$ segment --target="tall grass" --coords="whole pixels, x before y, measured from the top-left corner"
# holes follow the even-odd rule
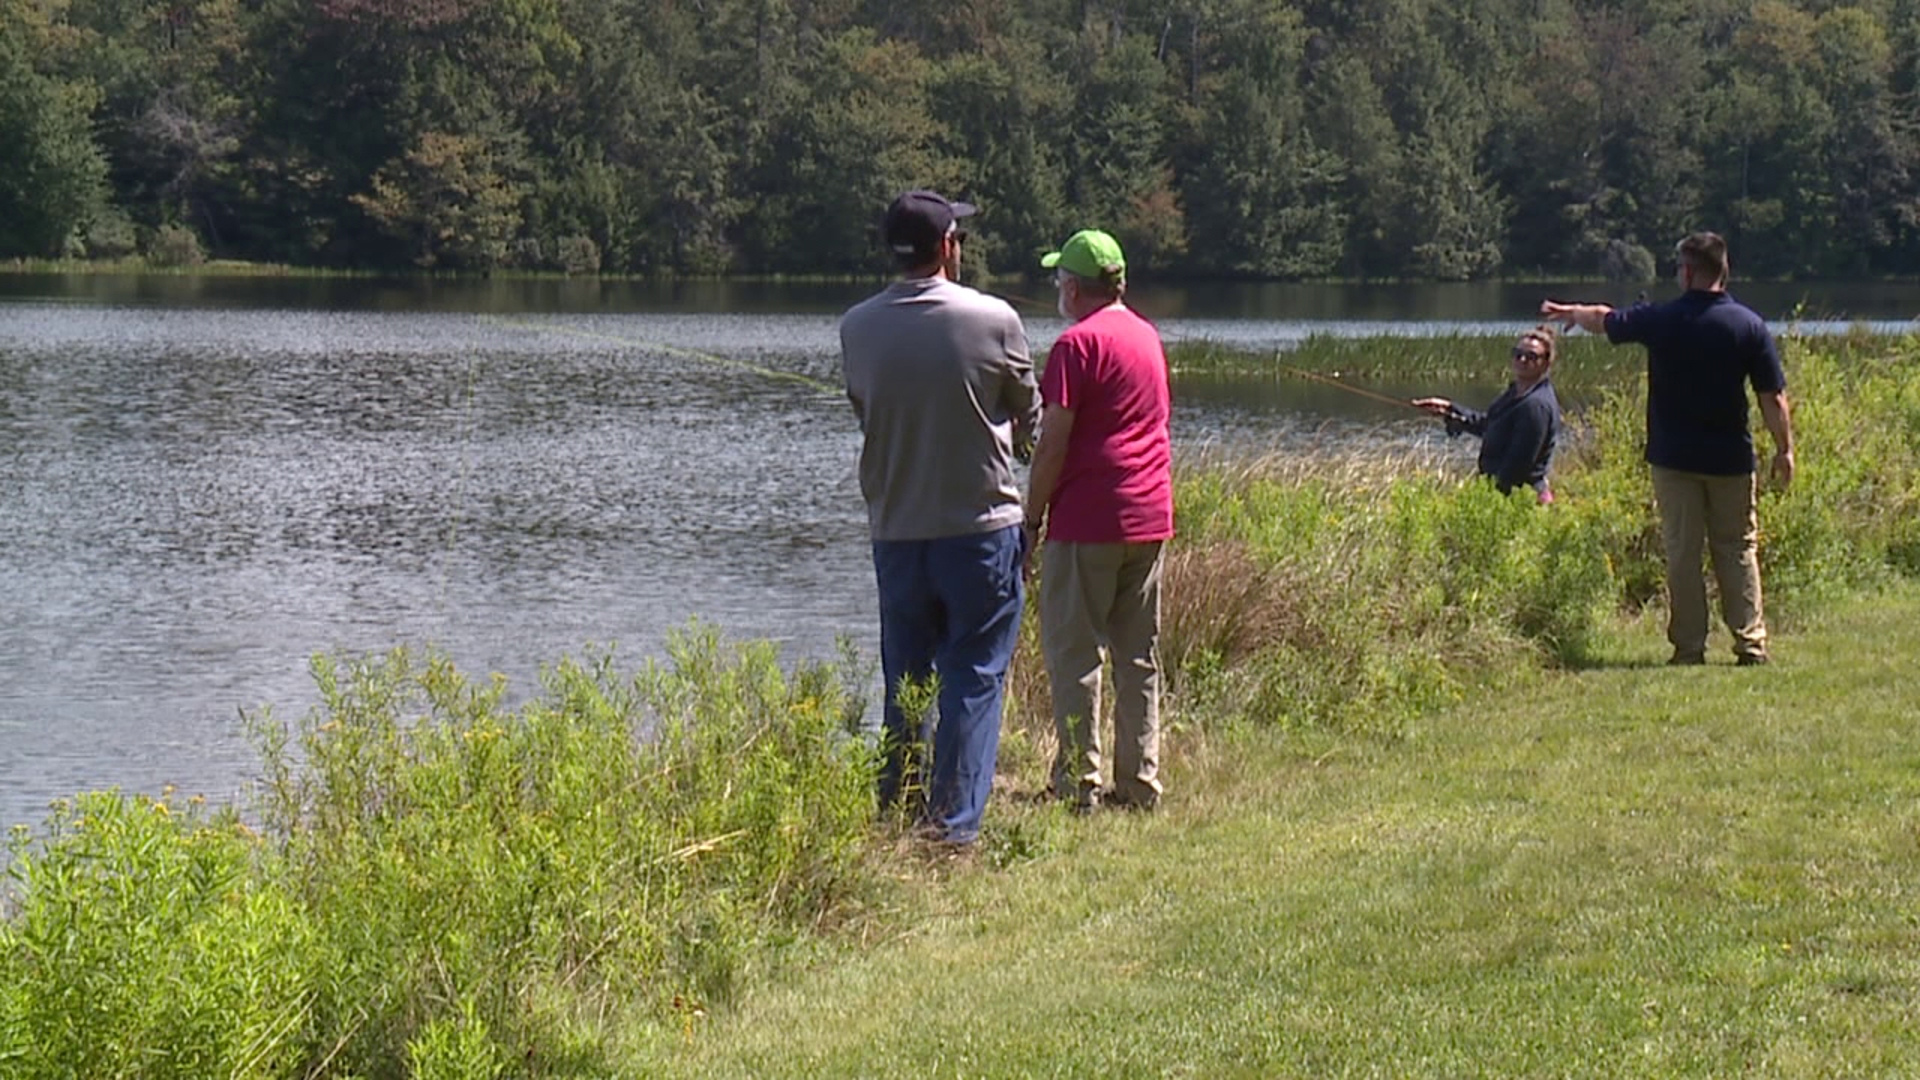
[[[1169,345],[1169,360],[1177,372],[1261,376],[1281,372],[1283,367],[1357,379],[1398,378],[1489,378],[1505,369],[1506,350],[1520,330],[1533,324],[1516,322],[1514,335],[1495,336],[1464,334],[1428,337],[1396,336],[1361,338],[1314,334],[1284,350],[1252,351],[1205,340],[1182,341]],[[1603,339],[1584,335],[1561,335],[1555,379],[1608,379],[1641,369],[1644,355],[1636,349],[1610,348]]]

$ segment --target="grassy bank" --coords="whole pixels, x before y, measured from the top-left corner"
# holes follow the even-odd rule
[[[612,1076],[637,1071],[882,1075],[911,1064],[947,1075],[1161,1071],[1218,1073],[1718,1073],[1807,1069],[1913,1049],[1887,1029],[1911,1018],[1913,929],[1887,883],[1912,874],[1911,766],[1891,675],[1911,645],[1920,531],[1920,370],[1909,342],[1789,341],[1802,474],[1791,491],[1765,495],[1763,555],[1780,664],[1764,672],[1656,669],[1659,571],[1636,380],[1621,380],[1581,417],[1547,511],[1465,478],[1467,456],[1195,462],[1177,480],[1181,535],[1167,572],[1172,801],[1159,818],[1074,820],[1039,799],[1051,746],[1031,623],[1017,659],[998,795],[980,853],[963,867],[930,861],[868,810],[869,761],[845,732],[865,679],[859,659],[786,671],[770,649],[688,637],[663,664],[627,674],[606,663],[557,665],[539,701],[517,711],[440,663],[406,656],[317,666],[325,707],[293,724],[259,723],[266,787],[244,820],[167,797],[84,796],[15,848],[13,905],[0,927],[0,1062],[8,1076]],[[1884,588],[1890,597],[1822,623],[1837,603]],[[1469,346],[1392,346],[1411,358]],[[1839,985],[1831,1024],[1814,998]]]
[[[784,672],[770,646],[723,647],[710,632],[682,635],[665,661],[626,675],[606,661],[554,666],[539,700],[515,712],[502,707],[500,682],[470,683],[443,661],[399,655],[314,666],[324,705],[294,724],[255,718],[266,783],[246,818],[177,798],[87,794],[58,810],[37,843],[17,832],[11,852],[16,904],[0,927],[0,1073],[10,1077],[486,1077],[533,1064],[538,1075],[575,1075],[581,1062],[601,1062],[605,1014],[666,1017],[678,1004],[724,999],[745,976],[804,935],[858,920],[875,878],[865,871],[872,781],[865,745],[844,735],[858,705],[841,668],[815,664]]]
[[[1911,726],[1910,658],[1920,645],[1920,592],[1906,587],[1802,621],[1772,669],[1667,669],[1656,622],[1638,621],[1606,635],[1589,670],[1545,674],[1505,693],[1422,716],[1396,744],[1247,725],[1216,733],[1198,756],[1189,740],[1164,814],[1049,820],[1044,852],[1008,872],[974,865],[940,874],[918,892],[925,909],[892,945],[856,950],[764,989],[686,1032],[646,1031],[635,1049],[640,1074],[734,1076],[1737,1076],[1824,1077],[1904,1074],[1920,1056],[1920,933],[1911,893],[1920,871],[1920,743]]]

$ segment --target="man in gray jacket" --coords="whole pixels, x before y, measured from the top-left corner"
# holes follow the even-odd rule
[[[883,809],[896,804],[912,785],[926,742],[933,746],[924,813],[925,831],[943,842],[963,846],[977,840],[996,765],[1005,674],[1015,645],[1022,606],[1023,510],[1013,471],[1013,446],[1031,443],[1039,418],[1039,399],[1024,329],[1010,305],[957,283],[964,233],[957,224],[976,210],[928,191],[912,191],[894,200],[883,222],[884,239],[902,272],[899,281],[845,313],[840,324],[844,378],[864,436],[858,471],[868,514],[879,599],[886,698],[879,797]],[[938,718],[930,736],[898,704],[902,683],[939,675]]]

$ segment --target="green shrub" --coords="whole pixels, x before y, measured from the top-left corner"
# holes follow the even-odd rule
[[[1644,283],[1656,280],[1658,275],[1656,257],[1644,246],[1619,238],[1612,238],[1601,245],[1597,260],[1599,273],[1609,282]]]
[[[1162,645],[1175,688],[1200,693],[1210,708],[1240,718],[1279,725],[1396,734],[1410,717],[1458,695],[1465,683],[1534,654],[1577,663],[1609,609],[1614,586],[1603,549],[1580,516],[1536,505],[1530,491],[1503,495],[1484,481],[1462,482],[1421,474],[1362,483],[1349,474],[1339,482],[1209,469],[1180,479],[1181,532],[1169,557]]]
[[[871,769],[863,746],[843,734],[851,708],[844,680],[828,665],[782,672],[771,644],[725,649],[711,631],[676,636],[668,660],[627,681],[615,678],[607,657],[586,665],[566,661],[546,672],[543,698],[510,715],[501,708],[502,683],[469,684],[443,659],[396,653],[379,662],[315,662],[323,707],[296,731],[262,725],[270,785],[264,815],[284,841],[290,887],[314,914],[335,975],[315,1008],[324,1030],[358,1032],[341,1054],[343,1065],[372,1077],[409,1052],[450,1001],[468,1001],[489,1037],[518,1059],[550,1050],[563,1037],[527,1005],[560,989],[602,1000],[724,1000],[760,947],[810,923],[853,889],[871,806]]]
[[[583,1035],[577,1018],[725,1000],[757,960],[870,888],[863,856],[872,814],[872,767],[865,744],[845,733],[860,711],[847,672],[825,663],[782,670],[773,645],[728,646],[698,627],[674,638],[666,661],[620,679],[607,657],[552,666],[537,700],[510,712],[502,680],[472,684],[439,656],[314,661],[322,705],[294,726],[253,718],[265,765],[257,836],[231,815],[110,794],[82,796],[34,840],[23,830],[12,843],[16,911],[0,925],[0,1062],[7,1077],[141,1076],[495,1076],[509,1064],[538,1076],[565,1067],[593,1073],[603,1041]]]
[[[205,261],[205,253],[198,236],[189,228],[175,224],[166,224],[156,229],[148,242],[146,255],[149,263],[156,267],[173,268],[197,266]]]
[[[86,257],[103,260],[121,259],[135,254],[138,248],[138,238],[134,224],[125,213],[113,207],[106,207],[96,213],[86,227],[83,244]]]
[[[1837,345],[1791,337],[1784,343],[1793,401],[1797,467],[1794,482],[1784,491],[1764,491],[1760,509],[1763,573],[1771,609],[1777,595],[1783,608],[1815,603],[1850,589],[1869,585],[1910,566],[1920,510],[1920,378],[1914,374],[1912,344],[1903,360],[1888,356],[1884,342],[1877,357],[1844,340]],[[1763,469],[1772,451],[1769,437],[1757,436]]]
[[[406,1054],[409,1076],[414,1080],[492,1080],[505,1074],[506,1065],[471,997],[462,1000],[457,1015],[431,1020],[407,1045]]]
[[[599,273],[603,262],[599,246],[588,236],[575,234],[562,237],[555,244],[555,261],[561,270],[570,275],[587,275]]]
[[[309,1051],[314,1032],[312,1005],[322,983],[315,924],[276,880],[261,844],[230,813],[208,816],[196,805],[95,792],[58,808],[42,841],[31,844],[21,829],[10,847],[17,908],[0,930],[0,1059],[6,1075],[23,1080],[85,1076],[173,1078],[293,1076]]]

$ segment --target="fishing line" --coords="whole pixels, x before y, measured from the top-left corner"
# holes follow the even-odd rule
[[[841,387],[821,379],[698,350],[589,330],[567,325],[486,315],[481,319],[507,327],[534,332],[551,332],[642,349],[749,372],[765,378],[794,382],[821,393],[839,397]],[[450,581],[450,567],[457,549],[458,534],[470,469],[470,448],[474,426],[473,415],[477,383],[477,356],[469,354],[466,400],[462,411],[458,477],[447,532],[447,548],[441,571],[439,606],[444,617]]]
[[[470,351],[467,373],[467,390],[460,423],[460,444],[458,454],[458,474],[452,509],[449,516],[446,551],[443,556],[438,600],[439,614],[444,617],[447,611],[447,598],[450,585],[450,567],[457,549],[458,529],[465,503],[465,494],[470,466],[469,450],[472,438],[473,424],[472,417],[477,385],[477,355]]]
[[[1379,402],[1416,411],[1425,411],[1406,399],[1393,397],[1341,382],[1336,378],[1305,370],[1280,362],[1276,353],[1272,362],[1275,367],[1290,374]],[[1054,305],[1043,304],[1036,299],[1018,293],[1006,292],[998,295],[1005,299],[1038,308],[1044,307],[1051,313],[1055,310]],[[1155,326],[1163,341],[1177,343],[1191,341],[1210,341],[1207,337],[1175,334]]]
[[[988,293],[988,294],[1007,301],[1020,304],[1052,314],[1057,315],[1057,304],[1052,302],[1044,302],[1036,298],[1019,293],[1011,292]]]
[[[510,327],[535,332],[556,332],[587,339],[640,348],[748,372],[767,378],[798,383],[811,389],[838,397],[842,392],[840,385],[796,372],[787,371],[717,354],[659,342],[588,330],[565,324],[512,319],[499,316],[483,316],[486,320]]]
[[[1058,306],[1056,302],[1048,302],[1016,292],[991,292],[986,294],[1037,310],[1048,316],[1059,317]],[[1155,323],[1156,333],[1167,343],[1182,343],[1192,341],[1205,342],[1211,340],[1203,335],[1188,335],[1169,331]]]
[[[1273,364],[1282,371],[1325,385],[1331,386],[1369,399],[1400,407],[1425,412],[1420,407],[1405,399],[1392,397],[1342,382],[1335,378],[1297,368],[1280,362],[1276,359]]]

